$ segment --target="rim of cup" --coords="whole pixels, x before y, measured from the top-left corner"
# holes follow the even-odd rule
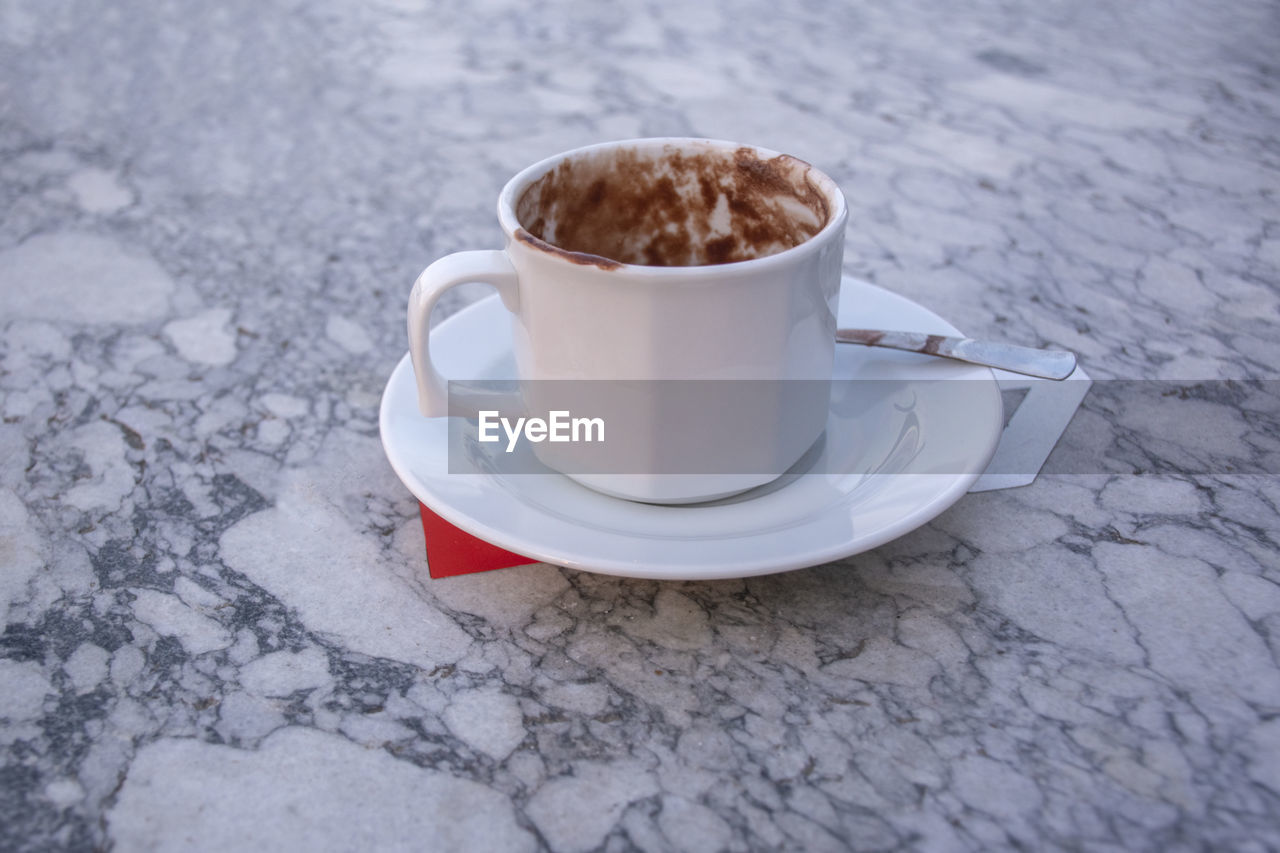
[[[831,205],[824,227],[800,244],[766,256],[728,263],[680,266],[660,266],[626,263],[600,257],[605,264],[596,264],[605,271],[624,272],[633,277],[671,278],[714,277],[749,267],[760,269],[794,262],[798,257],[818,250],[836,230],[843,231],[847,217],[847,208],[844,196],[838,185],[831,177],[804,160],[763,147],[724,140],[690,137],[652,137],[609,141],[576,148],[550,156],[523,169],[510,179],[500,192],[497,204],[498,219],[509,243],[517,240],[547,258],[581,268],[581,262],[573,260],[557,247],[542,248],[548,245],[530,234],[520,223],[515,212],[515,205],[526,188],[565,160],[604,150],[629,148],[643,150],[674,146],[682,148],[702,148],[732,152],[745,148],[761,159],[788,158],[808,170],[809,175]],[[599,257],[574,252],[583,258]]]

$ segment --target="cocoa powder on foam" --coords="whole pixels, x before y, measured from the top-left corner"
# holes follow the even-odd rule
[[[745,146],[736,150],[666,151],[655,157],[626,150],[567,160],[526,188],[517,202],[517,238],[576,262],[609,268],[623,263],[656,266],[693,266],[728,263],[762,257],[800,244],[821,230],[830,218],[828,198],[814,183],[809,165],[786,155],[763,160]]]

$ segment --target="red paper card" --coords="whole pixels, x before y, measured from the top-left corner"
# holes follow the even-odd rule
[[[502,549],[468,533],[449,523],[420,503],[420,511],[426,546],[429,576],[433,578],[440,578],[492,570],[534,563],[538,561]]]

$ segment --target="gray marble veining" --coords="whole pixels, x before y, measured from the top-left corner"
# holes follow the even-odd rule
[[[0,6],[0,744],[0,849],[918,849],[1262,850],[1280,847],[1280,484],[1275,468],[1215,471],[1196,450],[1277,452],[1276,439],[1233,400],[1189,399],[1186,420],[1155,431],[1142,404],[1091,394],[1064,449],[1095,473],[1045,476],[1026,489],[969,495],[931,524],[872,552],[808,570],[750,580],[687,584],[620,580],[541,565],[439,581],[426,578],[415,502],[389,471],[377,439],[377,400],[404,347],[404,298],[422,265],[448,251],[499,246],[492,200],[510,173],[545,155],[598,140],[645,135],[702,135],[766,145],[810,160],[842,183],[851,211],[845,269],[925,304],[973,336],[1073,349],[1097,379],[1274,380],[1279,362],[1280,20],[1269,2],[775,4],[422,2],[27,3]],[[1136,452],[1164,462],[1132,476],[1087,459]],[[1205,406],[1233,430],[1196,431]],[[446,313],[484,293],[475,287],[446,297]]]

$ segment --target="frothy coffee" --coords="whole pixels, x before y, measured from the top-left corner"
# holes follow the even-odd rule
[[[625,263],[652,266],[700,266],[744,261],[771,255],[799,245],[822,230],[830,218],[830,203],[808,164],[784,154],[764,160],[752,148],[689,150],[669,146],[651,151],[628,149],[596,151],[563,162],[525,188],[514,208],[521,227],[515,237],[578,262],[607,267]]]

